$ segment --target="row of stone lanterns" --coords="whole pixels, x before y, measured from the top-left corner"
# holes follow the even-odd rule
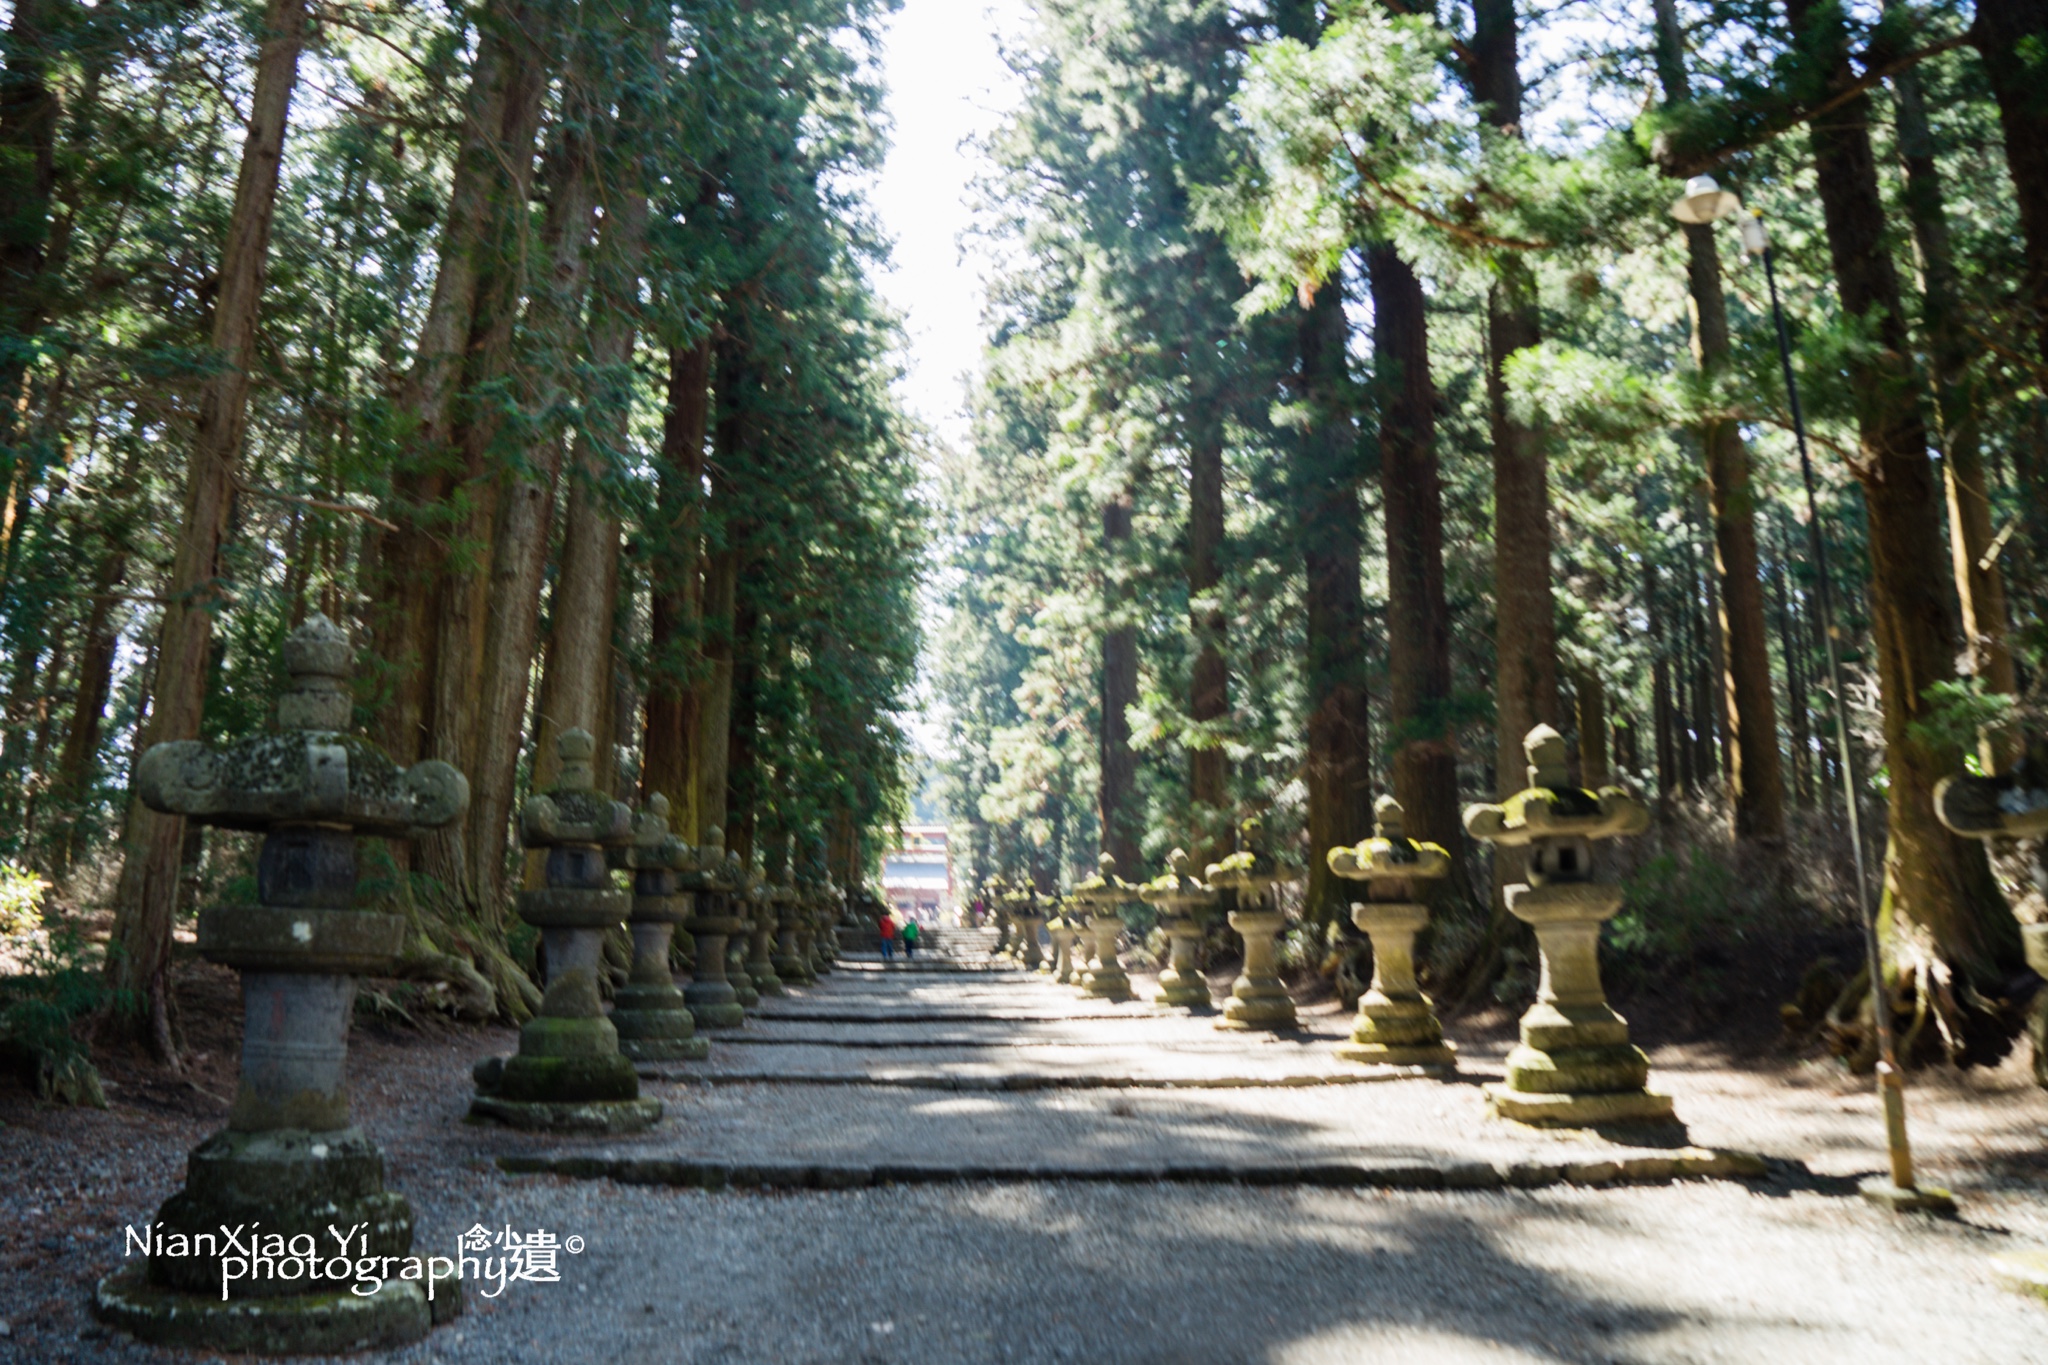
[[[1571,784],[1563,738],[1549,726],[1538,726],[1525,740],[1529,786],[1500,804],[1472,805],[1464,817],[1469,835],[1521,855],[1523,878],[1505,889],[1509,911],[1535,929],[1542,966],[1537,1000],[1521,1021],[1520,1044],[1508,1057],[1505,1082],[1486,1087],[1490,1104],[1502,1116],[1526,1123],[1568,1127],[1669,1119],[1671,1100],[1648,1089],[1648,1057],[1630,1042],[1626,1021],[1607,1003],[1598,968],[1599,927],[1621,909],[1622,890],[1594,881],[1593,845],[1647,829],[1649,809],[1619,786],[1592,791]],[[1097,874],[1076,886],[1070,901],[1086,910],[1105,966],[1083,976],[1084,991],[1110,998],[1129,999],[1128,979],[1114,961],[1119,905],[1138,898],[1156,907],[1171,950],[1155,1002],[1170,1007],[1206,1007],[1211,998],[1195,961],[1204,912],[1229,893],[1236,903],[1226,918],[1244,941],[1243,965],[1217,1026],[1228,1029],[1290,1029],[1298,1023],[1294,1004],[1277,972],[1275,940],[1286,924],[1276,893],[1299,877],[1272,854],[1255,819],[1243,827],[1242,848],[1194,876],[1194,861],[1177,849],[1164,876],[1138,887],[1119,880],[1111,857],[1102,855]],[[1407,838],[1399,802],[1387,797],[1377,803],[1375,836],[1326,855],[1334,874],[1365,884],[1352,921],[1371,941],[1375,974],[1359,1003],[1351,1039],[1336,1050],[1346,1060],[1448,1075],[1457,1057],[1415,975],[1415,941],[1428,922],[1426,888],[1452,869],[1447,849]],[[1063,956],[1069,924],[1054,933],[1055,953]]]
[[[221,745],[184,741],[154,746],[137,764],[136,793],[150,808],[212,826],[260,833],[256,904],[207,908],[198,921],[201,954],[241,973],[245,1015],[239,1083],[227,1125],[191,1153],[186,1186],[166,1200],[151,1228],[148,1257],[101,1280],[94,1301],[100,1317],[146,1340],[226,1351],[326,1353],[405,1344],[460,1310],[460,1286],[448,1275],[385,1279],[375,1293],[358,1294],[354,1265],[409,1261],[414,1219],[405,1198],[384,1188],[383,1155],[351,1119],[344,1075],[357,978],[392,971],[404,942],[405,917],[355,908],[360,837],[407,838],[454,823],[468,806],[467,779],[439,760],[402,769],[352,729],[352,647],[343,631],[316,615],[288,637],[283,655],[290,682],[278,702],[276,731]],[[520,809],[520,842],[544,855],[544,886],[518,894],[519,916],[541,931],[546,991],[513,1056],[479,1063],[470,1116],[528,1129],[609,1133],[639,1131],[660,1118],[660,1102],[640,1094],[635,1063],[702,1059],[709,1045],[697,1030],[737,1027],[760,990],[827,971],[839,895],[817,867],[799,883],[771,887],[727,852],[715,827],[695,850],[670,831],[668,802],[656,795],[641,813],[594,790],[592,737],[572,729],[559,737],[560,780]],[[633,937],[632,969],[607,1016],[598,986],[606,934],[624,925]],[[693,984],[679,991],[668,966],[676,927],[695,935]],[[741,990],[725,952],[746,926],[755,934]],[[257,1229],[278,1254],[240,1254],[225,1229]],[[353,1231],[347,1256],[332,1253],[333,1228]],[[615,869],[631,873],[631,891],[612,885]],[[771,960],[767,939],[779,932],[783,951]]]

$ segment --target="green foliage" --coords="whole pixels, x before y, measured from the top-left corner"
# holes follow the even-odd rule
[[[0,978],[0,1053],[10,1057],[40,1098],[67,1104],[106,1108],[106,1100],[85,1044],[78,1036],[79,1024],[114,1003],[99,969],[98,952],[88,942],[82,926],[73,918],[58,916],[37,930],[7,935],[17,947],[18,973]]]

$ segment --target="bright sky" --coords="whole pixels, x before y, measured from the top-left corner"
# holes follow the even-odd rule
[[[904,315],[909,346],[906,375],[899,390],[906,407],[951,445],[964,445],[968,438],[964,378],[978,368],[982,343],[981,315],[988,260],[963,248],[962,235],[972,224],[972,185],[987,163],[963,142],[992,130],[1019,95],[1018,86],[999,55],[996,35],[1021,33],[1028,16],[1028,0],[906,0],[890,29],[884,61],[894,145],[869,199],[895,244],[893,270],[875,280],[880,292]],[[938,758],[948,749],[943,718],[933,693],[927,657],[908,714],[900,717],[916,748]],[[927,589],[926,628],[936,628],[939,607]]]
[[[891,26],[884,63],[895,142],[870,200],[895,242],[895,268],[876,282],[884,296],[905,315],[910,344],[909,371],[901,392],[908,408],[952,443],[966,440],[962,377],[978,366],[985,261],[962,257],[960,235],[971,224],[970,187],[985,163],[962,141],[992,129],[1017,97],[1017,86],[1000,57],[995,34],[1021,32],[1027,13],[1026,0],[907,0]]]

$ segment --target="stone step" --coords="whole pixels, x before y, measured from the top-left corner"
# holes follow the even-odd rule
[[[1774,1174],[1770,1162],[1751,1152],[1694,1148],[1613,1158],[1594,1156],[1568,1161],[1465,1161],[1450,1159],[1300,1162],[901,1162],[885,1164],[842,1162],[766,1162],[604,1152],[573,1152],[502,1155],[496,1162],[507,1173],[611,1180],[625,1184],[718,1190],[760,1188],[836,1190],[917,1184],[1080,1182],[1099,1183],[1183,1184],[1421,1190],[1530,1189],[1556,1185],[1603,1187],[1663,1184],[1682,1179],[1759,1180]],[[1802,1164],[1779,1162],[1781,1173],[1795,1176],[1805,1172]]]

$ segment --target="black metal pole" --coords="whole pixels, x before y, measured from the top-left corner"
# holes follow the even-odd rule
[[[1864,934],[1879,1059],[1877,1066],[1880,1096],[1883,1103],[1893,1185],[1903,1191],[1916,1189],[1904,1104],[1903,1074],[1898,1065],[1888,995],[1884,983],[1882,947],[1865,864],[1854,762],[1847,726],[1847,702],[1834,619],[1831,581],[1817,507],[1816,484],[1791,357],[1788,331],[1776,286],[1772,248],[1766,245],[1761,252],[1793,423],[1808,513],[1808,539],[1816,574],[1819,610],[1834,707],[1835,728],[1859,910]]]

